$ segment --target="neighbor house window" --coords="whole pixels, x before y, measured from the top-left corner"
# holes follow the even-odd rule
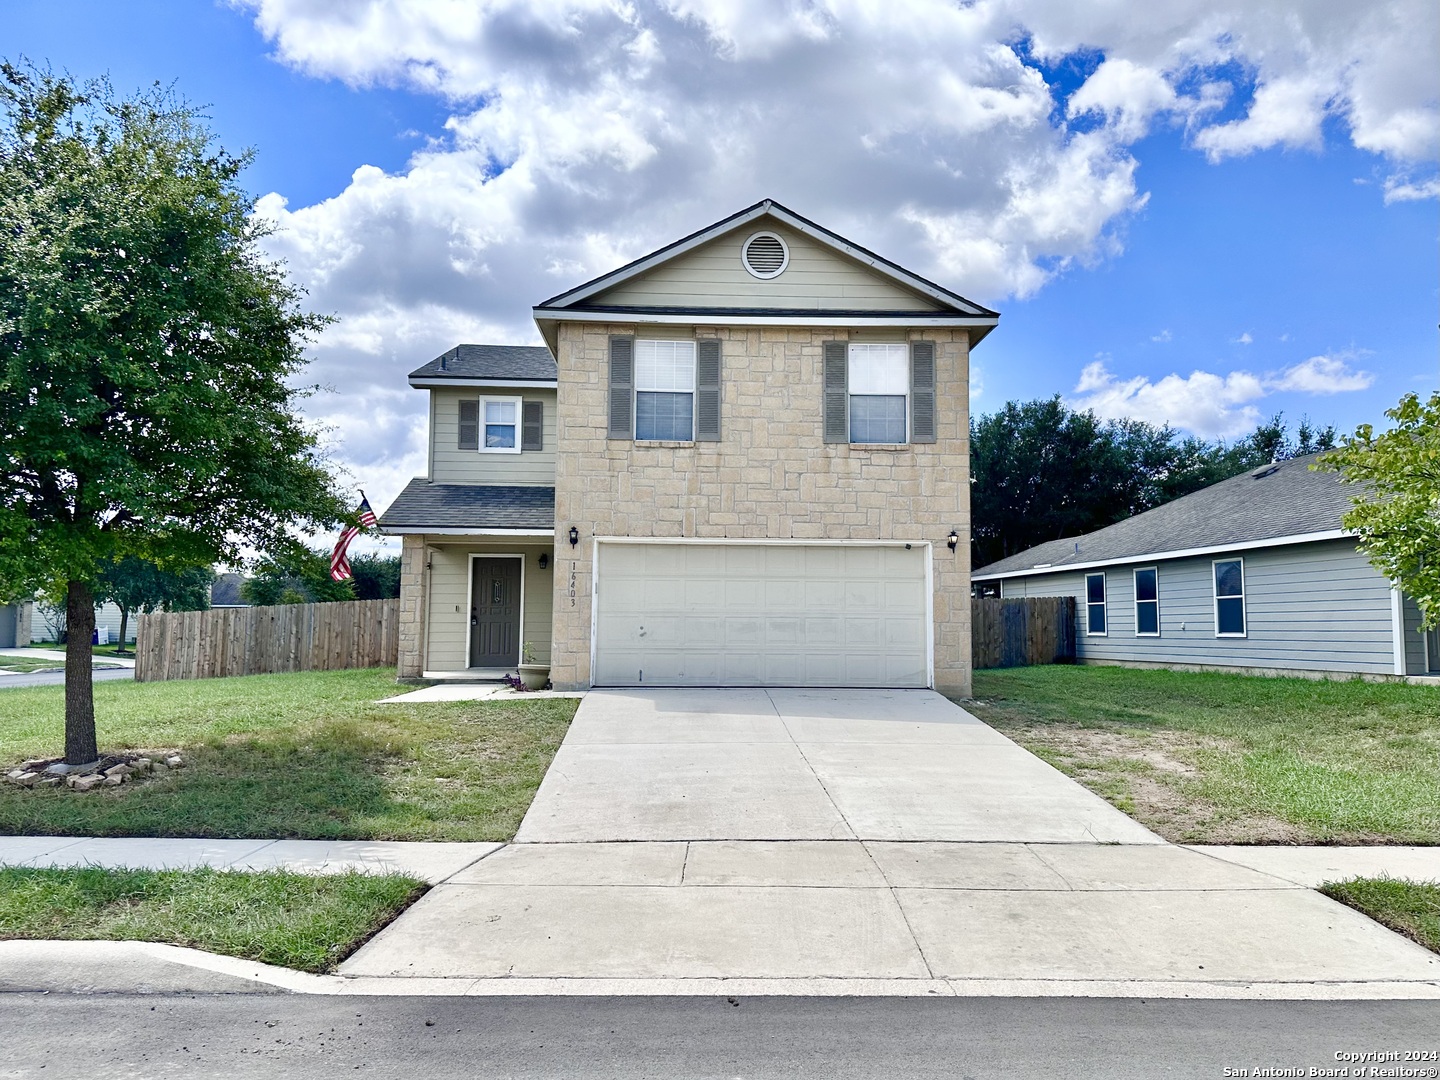
[[[1134,570],[1135,606],[1135,632],[1137,636],[1158,636],[1160,632],[1159,625],[1158,598],[1158,572],[1155,567]]]
[[[1086,593],[1087,635],[1103,635],[1107,634],[1106,613],[1106,575],[1102,573],[1087,574],[1085,578]]]
[[[635,345],[635,439],[649,441],[694,441],[695,342],[636,340]]]
[[[903,444],[907,442],[907,396],[910,378],[910,352],[907,343],[850,343],[848,351],[848,375],[850,442],[854,444]]]
[[[1246,625],[1243,559],[1219,560],[1213,562],[1214,584],[1216,636],[1246,636]]]
[[[459,401],[458,449],[478,450],[483,453],[518,453],[522,450],[519,433],[522,405],[521,398],[481,398]]]

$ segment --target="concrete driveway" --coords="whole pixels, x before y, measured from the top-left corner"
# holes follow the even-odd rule
[[[930,690],[697,690],[593,691],[584,701],[516,837],[517,843],[719,840],[833,840],[1160,843],[1160,838],[957,706]]]
[[[517,841],[440,884],[342,966],[344,975],[432,979],[467,992],[1021,993],[1330,996],[1440,996],[1440,958],[1294,882],[1167,843],[936,693],[922,691],[656,690],[592,692],[584,701],[517,835]]]

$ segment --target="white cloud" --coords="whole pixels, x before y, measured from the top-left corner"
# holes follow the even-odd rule
[[[1091,410],[1104,419],[1133,418],[1189,431],[1206,438],[1231,438],[1252,430],[1262,417],[1255,403],[1279,390],[1324,395],[1367,389],[1374,382],[1372,373],[1352,370],[1346,357],[1317,356],[1275,373],[1258,376],[1242,370],[1223,375],[1197,370],[1186,376],[1173,373],[1155,381],[1141,375],[1124,381],[1116,377],[1100,359],[1085,366],[1067,403],[1077,410]]]
[[[1239,436],[1254,427],[1261,419],[1259,411],[1250,403],[1264,396],[1265,388],[1257,377],[1242,371],[1223,376],[1197,370],[1186,377],[1173,373],[1153,383],[1145,376],[1120,381],[1098,360],[1083,369],[1068,405],[1079,410],[1091,410],[1104,419],[1136,418],[1155,424],[1184,429],[1208,438]]]
[[[1254,339],[1250,333],[1247,331],[1241,333],[1237,338],[1233,339],[1233,343],[1243,345],[1248,345],[1252,344]]]
[[[1172,340],[1172,332],[1168,329],[1164,329],[1157,334],[1152,336],[1150,340],[1155,343],[1166,343]]]
[[[1213,159],[1276,147],[1316,147],[1331,128],[1383,161],[1386,202],[1434,196],[1434,146],[1440,138],[1440,65],[1432,62],[1437,8],[1430,0],[1253,4],[1250,0],[1156,0],[1148,5],[1076,4],[1069,0],[432,0],[229,0],[252,14],[280,62],[315,78],[408,88],[444,100],[452,116],[397,174],[360,163],[346,189],[313,206],[289,206],[279,192],[259,207],[278,226],[269,246],[310,290],[312,306],[341,316],[318,344],[319,376],[338,390],[311,411],[365,415],[376,393],[409,394],[391,407],[412,423],[424,400],[404,386],[403,374],[458,341],[536,342],[531,305],[767,195],[980,302],[1033,294],[1056,275],[1119,253],[1127,219],[1145,206],[1132,147],[1158,124],[1182,125],[1190,144]],[[422,467],[415,431],[394,429],[394,451],[343,451],[353,465],[396,486],[404,469]],[[1103,61],[1065,101],[1026,56],[1056,60],[1099,53]],[[1184,390],[1168,379],[1129,394],[1183,412]]]
[[[1276,390],[1300,391],[1305,393],[1326,395],[1364,390],[1373,385],[1375,376],[1370,372],[1351,369],[1348,356],[1314,356],[1289,368],[1267,380],[1269,386]]]

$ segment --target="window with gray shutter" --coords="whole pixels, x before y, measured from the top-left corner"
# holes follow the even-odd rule
[[[823,344],[823,441],[827,443],[845,443],[849,441],[849,432],[847,410],[848,396],[847,389],[848,343],[844,341],[828,341]]]
[[[459,402],[458,449],[463,450],[478,450],[479,442],[479,400],[463,400]]]
[[[634,337],[614,336],[609,339],[609,414],[608,437],[614,439],[631,439],[633,435],[633,407]]]
[[[935,345],[930,341],[917,340],[911,342],[911,431],[910,442],[918,444],[936,442]]]
[[[522,434],[521,447],[522,451],[538,451],[543,449],[543,401],[524,401],[522,408]]]
[[[702,339],[697,342],[696,355],[695,441],[720,441],[721,365],[721,342],[717,339]]]

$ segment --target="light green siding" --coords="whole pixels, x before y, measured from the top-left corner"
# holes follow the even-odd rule
[[[847,258],[808,237],[776,223],[762,220],[750,223],[586,301],[590,306],[693,307],[750,307],[811,310],[945,311],[936,301],[901,286],[859,262]],[[773,232],[782,237],[789,249],[788,269],[773,279],[757,279],[744,268],[741,259],[742,244],[757,231]]]
[[[549,487],[555,483],[556,410],[556,391],[552,389],[446,389],[431,390],[430,479],[437,483],[463,483]],[[459,402],[463,399],[476,400],[484,396],[514,398],[542,402],[544,406],[542,450],[517,453],[487,453],[458,449]]]
[[[471,555],[519,554],[524,556],[522,587],[523,594],[521,640],[531,645],[537,663],[550,663],[553,592],[553,564],[542,570],[538,564],[539,555],[552,552],[551,542],[455,541],[451,538],[434,537],[429,539],[429,595],[425,671],[442,672],[464,671],[468,666],[467,653]]]

